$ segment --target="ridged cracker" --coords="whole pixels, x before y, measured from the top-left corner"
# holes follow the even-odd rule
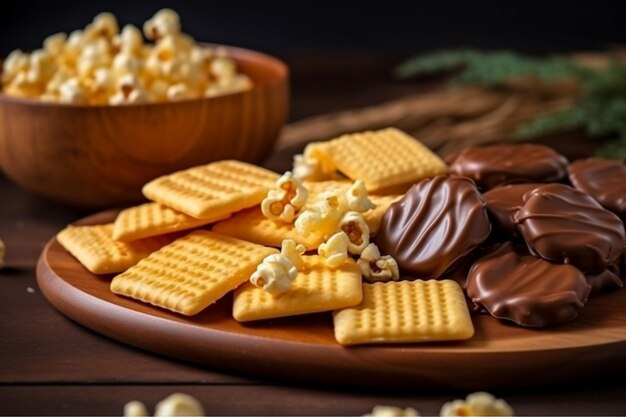
[[[299,272],[290,289],[286,292],[277,296],[273,296],[262,289],[254,287],[250,282],[242,286],[235,291],[233,307],[233,317],[239,321],[250,321],[306,314],[333,310],[358,304],[362,298],[362,290],[360,269],[352,259],[348,259],[342,266],[336,269],[331,269],[325,266],[319,256],[304,256],[305,265],[304,270]]]
[[[188,215],[163,205],[156,203],[146,203],[141,205],[128,208],[121,211],[114,222],[113,235],[114,240],[127,241],[131,241],[148,237],[160,235],[178,231],[185,230],[209,224],[228,217],[228,214],[214,219],[197,219]]]
[[[309,250],[316,249],[324,240],[323,236],[313,233],[306,236],[300,235],[296,230],[293,224],[266,218],[262,213],[260,208],[257,207],[244,210],[233,215],[228,219],[218,222],[213,226],[212,230],[221,234],[267,246],[280,247],[284,239],[291,239],[303,245]]]
[[[332,162],[338,170],[353,180],[359,179],[363,180],[368,191],[378,191],[416,182],[422,179],[447,172],[447,166],[438,156],[417,140],[394,127],[381,130],[347,134],[326,142],[322,142],[316,148],[316,152]]]
[[[368,284],[363,284],[363,299],[360,305],[334,312],[335,339],[342,345],[377,343],[396,343],[459,340],[467,339],[473,336],[474,329],[462,289],[454,280],[432,280],[426,281],[418,280]]]
[[[171,242],[173,238],[164,236],[138,240],[126,243],[114,240],[112,236],[113,224],[106,224],[102,225],[78,226],[68,226],[56,235],[60,244],[91,272],[95,274],[115,273],[124,271],[163,246]]]
[[[247,280],[264,258],[277,250],[202,230],[197,230],[179,239],[157,251],[113,279],[111,283],[111,289],[114,293],[130,297],[186,315],[195,315]]]
[[[276,173],[257,166],[234,160],[225,160],[181,171],[152,180],[143,187],[143,193],[149,199],[170,207],[198,219],[214,219],[259,204],[266,196],[268,189],[272,188],[279,177]]]

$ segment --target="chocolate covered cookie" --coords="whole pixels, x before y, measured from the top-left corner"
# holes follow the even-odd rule
[[[584,305],[589,295],[590,287],[583,273],[572,265],[554,264],[515,248],[511,243],[504,243],[497,249],[477,261],[470,270],[467,282],[467,294],[476,305],[484,308],[495,318],[512,321],[522,326],[535,327],[543,327],[563,324],[576,318],[579,311]]]
[[[575,188],[590,195],[598,201],[602,206],[616,214],[624,221],[626,221],[626,166],[622,161],[610,160],[595,158],[591,158],[573,162],[568,168],[569,178]]]
[[[571,187],[561,184],[545,184],[534,189],[524,195],[524,204],[514,216],[515,220],[522,235],[533,253],[547,260],[558,263],[570,263],[585,272],[601,272],[617,261],[624,251],[625,239],[624,225],[615,214],[605,209],[590,196]]]
[[[486,190],[503,184],[531,182],[540,183],[556,182],[564,178],[567,172],[567,159],[552,149],[542,145],[527,144],[508,145],[505,144],[463,149],[454,159],[448,171],[452,174],[466,176],[474,180],[481,189]]]
[[[488,237],[491,227],[483,199],[472,180],[464,177],[442,175],[424,180],[413,186],[402,199],[391,205],[383,217],[376,238],[376,242],[382,253],[390,255],[397,261],[400,268],[404,273],[421,278],[437,278],[454,267],[458,261],[479,245]]]
[[[616,265],[611,265],[609,268],[599,273],[593,274],[585,274],[587,281],[591,287],[591,291],[590,296],[594,296],[601,293],[618,289],[623,287],[623,283],[619,275],[620,275],[619,267]]]
[[[483,194],[486,206],[493,224],[502,232],[510,236],[518,236],[519,234],[514,218],[515,214],[523,204],[523,196],[528,192],[533,190],[541,184],[537,183],[526,183],[522,184],[513,184],[496,187]]]

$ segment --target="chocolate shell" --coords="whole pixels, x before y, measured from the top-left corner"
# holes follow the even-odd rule
[[[424,180],[413,186],[402,199],[391,205],[383,217],[375,240],[382,254],[391,255],[405,274],[420,278],[436,278],[453,268],[465,256],[484,241],[489,235],[491,227],[483,199],[472,180],[464,177],[443,175]]]
[[[543,184],[535,183],[525,183],[523,184],[514,184],[495,187],[483,195],[492,223],[499,231],[511,237],[520,235],[514,219],[515,214],[523,204],[523,195]]]
[[[478,307],[483,307],[495,318],[512,321],[522,326],[535,327],[544,327],[564,324],[576,318],[580,309],[586,302],[591,288],[582,272],[571,265],[551,263],[531,255],[507,242],[494,251],[479,260],[473,265],[469,273],[467,283],[467,294]]]
[[[623,287],[623,283],[620,277],[619,267],[616,265],[611,265],[608,269],[596,274],[585,274],[586,278],[591,287],[591,291],[590,296],[594,296],[606,292],[618,289]]]
[[[533,253],[549,261],[559,263],[570,263],[587,273],[601,272],[617,261],[624,251],[625,239],[624,225],[615,214],[605,209],[590,196],[571,187],[561,184],[545,184],[524,195],[524,205],[514,216],[519,229],[528,246]]]
[[[568,167],[569,179],[575,188],[590,195],[604,207],[616,214],[624,221],[626,221],[626,166],[622,161],[610,160],[595,158],[584,159],[573,163]]]
[[[450,167],[449,172],[454,175],[466,176],[474,180],[480,189],[487,190],[503,184],[532,182],[541,183],[557,182],[566,176],[568,163],[567,159],[552,149],[542,145],[530,144],[504,144],[481,147],[467,148],[461,151],[454,159]]]

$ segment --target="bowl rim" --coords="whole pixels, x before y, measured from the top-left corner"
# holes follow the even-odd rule
[[[196,103],[211,100],[218,101],[230,97],[235,97],[247,94],[258,89],[274,86],[288,80],[290,73],[289,69],[286,63],[277,57],[261,51],[230,45],[207,42],[197,42],[198,45],[204,48],[226,48],[236,61],[240,60],[241,55],[255,58],[259,61],[265,61],[263,65],[267,66],[267,64],[276,68],[279,75],[276,79],[260,83],[253,83],[251,89],[213,97],[200,97],[175,101],[152,102],[136,103],[125,103],[117,105],[103,104],[88,104],[56,102],[48,102],[40,100],[9,95],[4,93],[2,89],[2,84],[0,81],[0,103],[4,102],[14,104],[27,105],[43,107],[55,107],[85,109],[118,109],[138,107],[150,107],[165,106],[183,103]],[[0,57],[0,75],[2,72],[2,67],[3,59]]]

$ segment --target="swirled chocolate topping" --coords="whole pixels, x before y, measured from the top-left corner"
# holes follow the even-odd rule
[[[619,275],[620,275],[619,267],[616,265],[611,265],[608,269],[596,274],[585,274],[587,281],[591,287],[591,291],[590,296],[594,296],[603,292],[609,291],[621,288],[623,287],[623,283]]]
[[[474,183],[468,178],[443,175],[424,180],[413,186],[402,199],[391,205],[383,217],[376,238],[376,242],[382,253],[390,255],[398,262],[400,269],[409,275],[421,278],[435,278],[452,269],[458,261],[480,244],[488,237],[491,227],[483,200]]]
[[[626,223],[626,165],[620,161],[592,158],[583,160],[580,160],[573,163],[568,167],[569,179],[575,188],[590,195],[598,201],[602,206],[616,214]]]
[[[518,236],[519,232],[516,225],[513,217],[518,210],[523,204],[523,195],[541,185],[537,183],[525,183],[523,184],[514,184],[495,187],[487,192],[483,195],[492,223],[501,231],[510,236]]]
[[[524,204],[514,217],[520,231],[532,252],[547,260],[558,263],[570,263],[585,272],[601,272],[617,261],[624,250],[625,240],[624,225],[616,215],[605,209],[590,196],[571,187],[561,184],[547,184],[538,187],[524,195]]]
[[[504,144],[481,147],[467,148],[461,151],[455,158],[449,170],[450,174],[465,176],[472,178],[481,189],[487,190],[499,185],[505,184],[530,182],[541,183],[556,182],[561,180],[566,175],[568,160],[552,149],[542,145],[527,144],[508,145]]]
[[[509,320],[523,326],[534,327],[543,327],[563,324],[577,318],[579,309],[584,306],[590,291],[590,287],[581,271],[571,265],[551,263],[514,248],[509,242],[479,260],[471,267],[467,282],[467,294],[477,306],[482,306],[495,318]]]

